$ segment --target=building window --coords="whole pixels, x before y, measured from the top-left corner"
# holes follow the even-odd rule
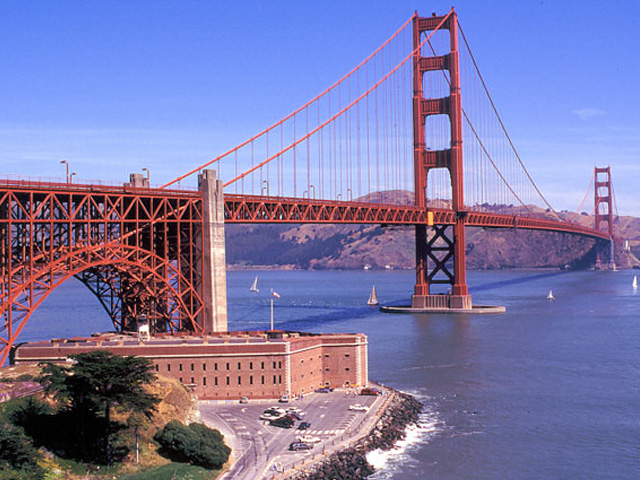
[[[190,381],[191,379],[190,383],[192,384],[196,383],[194,381],[194,377],[191,377]]]
[[[276,361],[273,361],[273,369],[276,369]]]
[[[203,386],[206,386],[206,377],[203,377]]]
[[[183,381],[182,377],[179,377],[180,384],[181,383],[183,383]]]
[[[241,370],[241,362],[238,362],[238,370]]]
[[[278,377],[279,382],[277,383],[281,384],[282,382],[282,377],[280,374]]]
[[[217,371],[218,369],[218,364],[216,363],[214,363],[214,370]]]
[[[277,380],[276,375],[273,375],[273,383],[274,385],[278,382],[275,381]]]
[[[191,371],[194,371],[194,365],[192,362],[191,367]]]
[[[203,363],[202,366],[203,371],[206,371],[206,363]]]
[[[241,376],[238,376],[238,385],[241,385]]]
[[[230,364],[228,363],[226,363],[226,370],[230,370]]]
[[[214,385],[217,386],[218,384],[218,377],[214,377]]]
[[[179,371],[182,371],[182,365],[180,362],[179,367]]]
[[[348,358],[350,357],[350,354],[345,354],[345,357]]]
[[[155,366],[155,371],[158,372],[159,370],[159,366],[157,363]]]
[[[325,371],[329,371],[329,368],[325,368]]]
[[[265,384],[265,377],[263,374],[261,377],[261,383],[264,384]]]
[[[327,354],[325,354],[325,358],[329,358],[329,355]]]
[[[253,385],[253,376],[251,376],[250,375],[249,380],[250,385]]]
[[[170,372],[171,370],[171,364],[168,364],[167,367],[167,371]]]
[[[253,368],[253,364],[251,361],[249,365],[250,370],[254,369]]]
[[[345,371],[350,371],[350,368],[346,367],[348,368],[345,368]]]
[[[265,366],[264,367],[264,362],[261,362],[261,369],[264,370]]]
[[[278,368],[281,369],[282,367],[282,363],[280,360],[278,363]]]
[[[226,379],[226,384],[229,385],[230,385],[230,377],[227,376]]]

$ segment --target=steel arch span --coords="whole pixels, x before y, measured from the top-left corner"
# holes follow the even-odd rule
[[[202,251],[202,200],[197,194],[180,192],[175,194],[123,187],[101,189],[94,186],[47,185],[0,186],[0,315],[2,319],[0,343],[2,362],[6,359],[12,345],[33,312],[54,289],[71,276],[77,276],[97,296],[119,331],[135,329],[138,316],[145,313],[155,331],[201,331],[204,306],[202,291],[203,256]]]

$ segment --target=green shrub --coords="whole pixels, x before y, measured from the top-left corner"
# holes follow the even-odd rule
[[[231,450],[224,443],[224,436],[217,430],[211,429],[202,424],[194,423],[187,426],[175,420],[168,423],[164,428],[157,432],[154,438],[161,446],[159,453],[175,462],[186,462],[208,468],[221,468],[228,458]]]
[[[11,474],[15,473],[16,478],[42,479],[44,473],[37,463],[40,455],[31,442],[30,438],[24,434],[23,430],[8,424],[0,424],[0,471],[4,477],[11,478]]]

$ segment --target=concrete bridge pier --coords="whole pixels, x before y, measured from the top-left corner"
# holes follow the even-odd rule
[[[202,270],[204,313],[199,318],[199,322],[203,327],[206,333],[227,331],[226,257],[225,252],[224,211],[223,182],[217,178],[216,171],[205,169],[198,177],[199,189],[203,198],[203,262]]]

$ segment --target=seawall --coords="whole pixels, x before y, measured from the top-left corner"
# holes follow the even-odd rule
[[[391,399],[390,398],[379,419],[368,433],[343,450],[333,453],[325,459],[308,465],[301,469],[279,478],[290,480],[323,480],[327,479],[346,480],[362,480],[374,473],[374,468],[366,461],[366,453],[378,449],[388,450],[393,447],[395,442],[405,437],[406,427],[416,422],[422,409],[422,404],[409,394],[390,390]]]

